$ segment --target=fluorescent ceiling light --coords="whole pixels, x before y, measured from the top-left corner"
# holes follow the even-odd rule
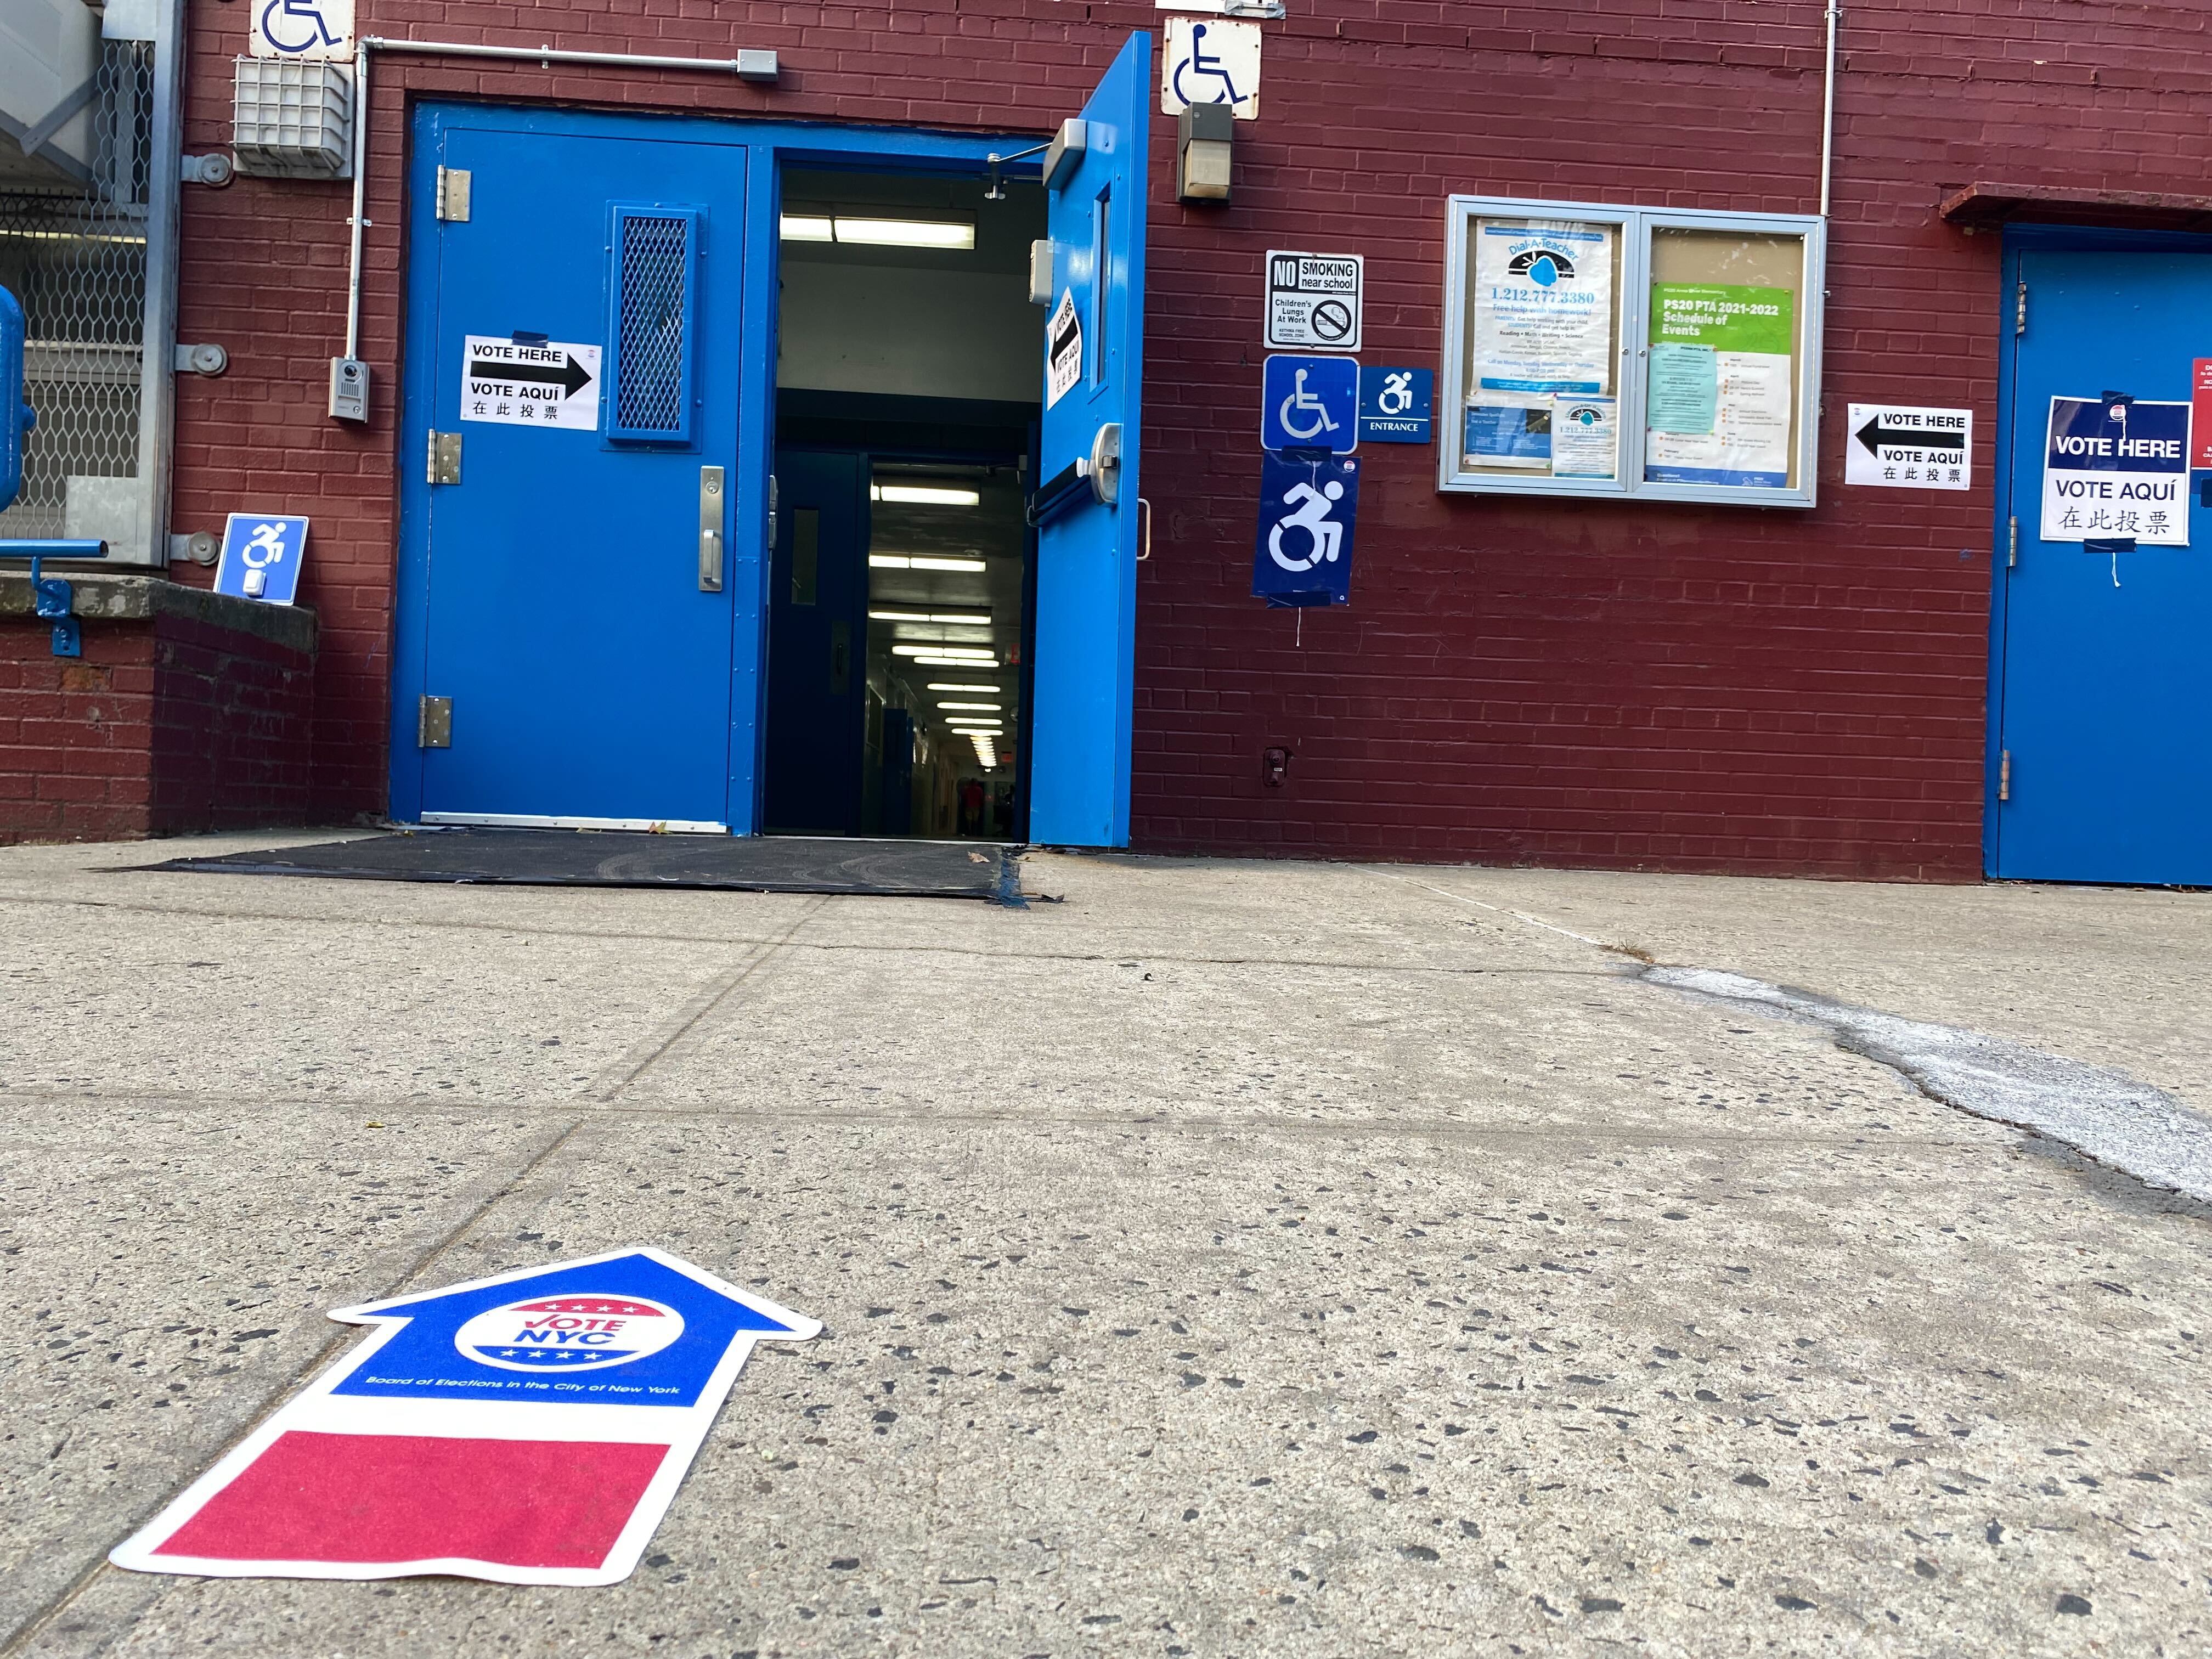
[[[986,562],[979,558],[955,558],[871,553],[867,561],[872,568],[908,569],[966,573],[981,573],[987,569]]]
[[[977,490],[941,486],[877,483],[871,485],[871,501],[901,504],[975,507],[980,504],[980,494]]]
[[[1002,705],[997,702],[939,702],[937,706],[940,710],[953,711],[987,711],[994,716],[1002,711]]]
[[[981,667],[996,667],[995,653],[990,649],[923,644],[902,643],[892,645],[892,654],[956,664],[970,661]]]
[[[817,213],[786,213],[781,216],[780,231],[782,240],[859,246],[972,250],[975,244],[975,226],[964,222],[820,214]]]
[[[964,692],[996,694],[1001,690],[997,684],[959,683],[929,683],[926,689],[933,692]]]
[[[971,250],[975,246],[975,228],[972,223],[889,218],[848,216],[841,214],[835,218],[835,240],[849,245]]]
[[[872,609],[867,613],[871,620],[988,627],[992,618],[989,611],[940,612],[935,613]]]
[[[897,622],[926,623],[932,620],[928,613],[878,610],[872,610],[867,613],[870,619]]]

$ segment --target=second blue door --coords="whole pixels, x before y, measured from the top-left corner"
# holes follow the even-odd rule
[[[2212,514],[2194,489],[2187,497],[2187,547],[2046,542],[2040,538],[2042,479],[2052,398],[2187,402],[2194,358],[2212,358],[2212,253],[2029,251],[2018,255],[2026,325],[2015,334],[2008,411],[2008,488],[2000,505],[2000,625],[1996,645],[1990,874],[2007,878],[2139,884],[2212,884]],[[2018,523],[2017,556],[2012,555],[2008,519]]]

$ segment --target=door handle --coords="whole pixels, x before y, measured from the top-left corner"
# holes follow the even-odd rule
[[[718,465],[701,467],[699,504],[698,585],[700,591],[713,592],[722,591],[724,563],[725,469]]]

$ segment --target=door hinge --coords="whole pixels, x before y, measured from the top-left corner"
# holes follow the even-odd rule
[[[2024,334],[2027,321],[2028,286],[2023,278],[2017,283],[2015,310],[2015,336]]]
[[[461,478],[462,434],[459,433],[441,433],[432,429],[428,435],[427,482],[432,484],[458,484]]]
[[[2010,795],[2012,762],[2008,750],[2001,750],[1997,795],[1999,802],[2008,802]]]
[[[435,191],[435,218],[444,222],[468,222],[471,217],[472,174],[471,171],[441,165],[437,167]]]
[[[2008,520],[2008,541],[2007,563],[2008,568],[2017,566],[2019,552],[2019,525],[2017,515],[2013,515]]]
[[[418,700],[418,748],[451,748],[453,698],[449,696],[422,695]]]

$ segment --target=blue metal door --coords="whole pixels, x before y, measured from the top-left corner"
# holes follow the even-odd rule
[[[393,744],[394,815],[438,822],[550,822],[710,830],[749,820],[750,801],[731,805],[733,603],[752,621],[729,547],[735,489],[745,151],[739,146],[577,130],[591,118],[426,109],[419,114],[410,211],[417,265],[402,454],[409,460]]]
[[[2212,513],[2189,496],[2189,546],[2086,549],[2081,542],[2045,542],[2039,535],[2045,447],[2052,397],[2188,401],[2193,357],[2212,357],[2212,254],[2048,252],[2026,248],[2016,256],[2025,293],[2025,327],[2014,337],[1999,520],[1999,596],[1992,717],[1990,873],[2006,878],[2153,884],[2212,884]],[[2011,555],[2010,520],[2017,522],[2017,556]]]
[[[1083,109],[1085,149],[1048,179],[1048,230],[1054,246],[1055,319],[1064,298],[1072,307],[1075,340],[1058,323],[1047,328],[1047,406],[1042,422],[1034,684],[1030,771],[1030,839],[1043,844],[1116,847],[1127,843],[1136,565],[1139,551],[1139,467],[1147,136],[1151,86],[1152,39],[1141,32],[1132,36]],[[1055,394],[1053,360],[1074,352],[1076,379]]]

